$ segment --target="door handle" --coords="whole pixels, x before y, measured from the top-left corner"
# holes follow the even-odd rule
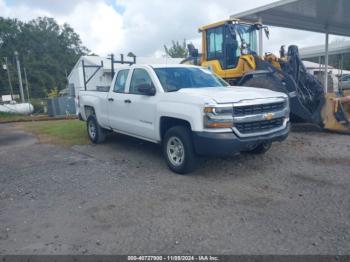
[[[124,99],[124,103],[131,103],[131,100],[130,99],[126,99],[125,101]]]
[[[108,98],[108,101],[114,101],[114,99],[112,98]]]

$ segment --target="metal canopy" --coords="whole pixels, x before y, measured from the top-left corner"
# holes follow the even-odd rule
[[[230,16],[231,19],[236,19],[238,18],[243,20],[258,21],[266,25],[317,32],[321,33],[325,33],[325,77],[324,82],[325,92],[328,91],[328,67],[328,56],[329,34],[348,36],[350,36],[350,16],[348,15],[350,12],[350,0],[281,0],[281,1],[260,7],[236,14]],[[262,55],[263,48],[262,43],[262,30],[260,30],[259,39],[259,54]]]
[[[283,0],[271,4],[256,8],[237,14],[231,15],[230,19],[237,18],[245,20],[250,20],[257,21],[262,18],[263,23],[267,25],[290,28],[337,35],[350,36],[350,0]]]
[[[325,48],[324,44],[322,45],[317,45],[301,48],[299,50],[300,57],[303,59],[307,58],[320,57],[321,57],[325,55]],[[350,41],[342,41],[338,42],[334,42],[329,44],[329,50],[328,54],[331,55],[342,55],[348,53],[350,53]]]

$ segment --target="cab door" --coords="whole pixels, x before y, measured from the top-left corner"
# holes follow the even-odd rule
[[[124,105],[126,110],[128,114],[128,120],[129,132],[137,136],[150,140],[156,140],[155,130],[156,126],[155,120],[156,118],[157,97],[157,93],[150,95],[145,94],[140,91],[140,87],[146,85],[153,87],[155,91],[155,86],[151,76],[149,72],[144,68],[135,68],[132,73],[128,93],[125,97],[128,102]]]
[[[117,73],[114,83],[113,90],[110,91],[107,99],[108,101],[108,108],[109,124],[112,129],[119,130],[123,132],[128,132],[129,129],[128,116],[129,111],[126,105],[127,103],[128,95],[126,92],[126,88],[130,77],[129,76],[130,69],[120,69]]]

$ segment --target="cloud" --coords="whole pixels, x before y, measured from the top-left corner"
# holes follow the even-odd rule
[[[103,55],[114,52],[122,48],[124,42],[123,19],[121,15],[116,11],[112,5],[102,0],[93,1],[73,0],[74,1],[34,0],[29,1],[15,0],[9,6],[4,0],[0,0],[0,16],[13,18],[17,18],[24,21],[28,21],[39,16],[47,16],[54,17],[60,24],[69,23],[80,36],[84,45],[88,47],[92,52]]]
[[[83,42],[94,53],[105,55],[112,52],[116,52],[117,50],[121,49],[124,43],[123,18],[112,6],[101,1],[91,1],[89,2],[81,2],[76,5],[72,12],[67,15],[59,16],[58,15],[57,20],[62,23],[66,22],[72,26],[80,35]]]
[[[210,0],[192,0],[188,1],[182,0],[151,0],[147,1],[133,0],[115,0],[119,5],[123,6],[125,10],[123,14],[125,40],[122,51],[125,52],[132,50],[135,54],[142,55],[151,55],[155,53],[160,54],[163,52],[163,44],[170,45],[172,40],[181,40],[185,39],[194,43],[197,47],[201,48],[201,39],[197,29],[201,26],[226,19],[231,15],[259,6],[274,2],[277,0],[245,0],[243,5],[241,0],[218,0],[214,1]],[[323,34],[287,29],[283,28],[271,27],[271,39],[264,39],[264,51],[277,53],[281,45],[289,45],[294,44],[303,47],[317,44],[325,42]]]
[[[238,0],[231,1],[223,0],[214,1],[208,0],[193,0],[189,1],[179,0],[169,0],[165,1],[161,0],[144,1],[134,0],[117,0],[118,3],[126,8],[123,17],[125,28],[125,38],[127,47],[132,47],[136,54],[150,55],[156,51],[162,50],[164,44],[170,44],[172,40],[178,40],[187,39],[197,42],[200,37],[198,30],[200,26],[221,20],[227,19],[230,15],[255,6],[258,4],[264,4],[272,2],[274,0],[264,0],[260,1],[254,0],[246,0],[244,5],[240,5]]]
[[[71,10],[75,8],[75,6],[79,4],[85,0],[73,0],[67,1],[63,0],[59,1],[55,0],[12,0],[10,5],[15,7],[22,6],[26,6],[31,8],[32,10],[39,9],[45,10],[51,13],[58,14],[66,14],[71,12]],[[95,2],[92,0],[88,1],[86,2]]]
[[[201,40],[197,29],[203,25],[226,19],[233,14],[276,1],[277,0],[245,0],[243,4],[241,0],[218,0],[214,1],[210,0],[150,0],[146,1],[136,0],[63,0],[59,1],[53,0],[12,0],[10,5],[4,0],[0,0],[0,16],[16,18],[27,21],[38,16],[52,16],[61,24],[68,22],[80,35],[83,42],[92,52],[103,55],[113,52],[117,54],[131,51],[139,56],[150,56],[154,55],[161,56],[163,52],[163,44],[170,45],[172,40],[181,40],[186,39],[193,42],[199,48]],[[271,27],[270,40],[265,40],[265,51],[277,52],[281,44],[296,44],[302,47],[317,44],[324,42],[324,36],[321,34]]]
[[[21,20],[26,21],[30,20],[39,16],[49,16],[50,14],[49,12],[45,10],[40,8],[36,8],[34,9],[27,5],[21,4],[15,6],[9,5],[3,0],[0,0],[0,16],[4,17],[17,18]]]

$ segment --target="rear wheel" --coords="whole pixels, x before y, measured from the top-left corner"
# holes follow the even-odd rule
[[[106,131],[106,130],[101,127],[98,123],[95,115],[90,115],[87,120],[87,127],[88,135],[92,143],[101,143],[105,141],[107,132]]]
[[[272,143],[270,142],[265,142],[263,143],[262,143],[255,147],[254,149],[247,151],[247,153],[254,154],[263,154],[270,150],[270,149],[272,145]]]
[[[176,126],[169,129],[166,133],[163,140],[163,153],[169,168],[174,172],[180,174],[187,174],[195,170],[198,162],[198,158],[194,151],[192,140],[191,132],[188,127],[182,126]]]

